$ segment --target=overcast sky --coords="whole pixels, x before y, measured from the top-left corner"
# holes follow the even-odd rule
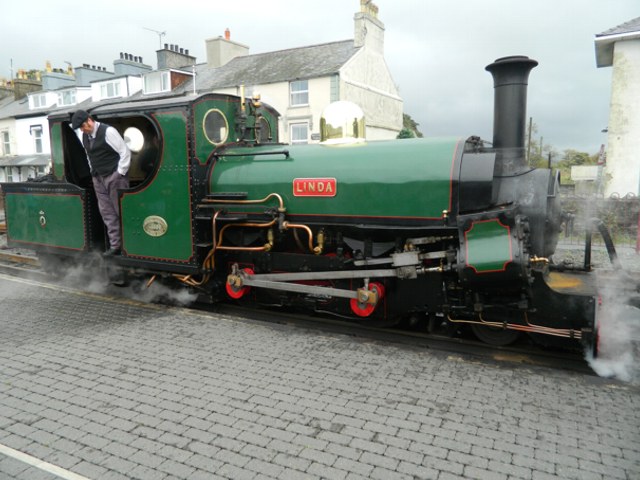
[[[636,0],[374,0],[379,8],[379,18],[385,25],[385,57],[404,102],[404,109],[418,124],[425,136],[455,135],[460,136],[479,135],[488,140],[492,140],[493,86],[491,75],[483,68],[499,57],[519,54],[528,56],[540,62],[529,77],[528,112],[538,127],[538,135],[560,152],[569,147],[594,154],[607,137],[600,131],[607,126],[612,68],[596,68],[594,42],[595,34],[640,16],[640,2]],[[161,41],[187,49],[201,63],[206,61],[205,39],[222,35],[229,27],[232,40],[248,45],[252,54],[353,38],[353,15],[359,8],[359,0],[245,0],[241,2],[189,0],[166,2],[143,0],[111,0],[104,2],[33,0],[27,3],[3,2],[0,24],[0,76],[10,78],[10,69],[44,69],[47,59],[56,68],[66,68],[67,61],[75,67],[85,63],[102,66],[113,72],[113,62],[122,51],[143,57],[143,62],[156,68],[156,53]],[[162,36],[150,30],[166,33]]]

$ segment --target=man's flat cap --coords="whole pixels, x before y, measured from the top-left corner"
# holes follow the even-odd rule
[[[86,111],[82,110],[78,110],[73,114],[72,119],[72,127],[74,130],[80,128],[81,125],[89,118],[89,114]]]

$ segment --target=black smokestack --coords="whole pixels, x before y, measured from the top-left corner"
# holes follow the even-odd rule
[[[524,147],[525,145],[526,109],[528,77],[531,70],[537,66],[538,62],[525,56],[508,56],[496,60],[485,68],[492,74],[494,81],[494,112],[493,147],[500,150],[501,156],[504,163],[503,167],[507,171],[511,170],[510,166],[518,169],[514,162],[524,165],[525,157]]]

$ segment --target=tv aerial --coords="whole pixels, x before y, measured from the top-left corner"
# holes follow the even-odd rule
[[[166,31],[160,31],[144,27],[143,28],[149,31],[151,31],[159,35],[159,49],[162,49],[162,37],[166,35]]]

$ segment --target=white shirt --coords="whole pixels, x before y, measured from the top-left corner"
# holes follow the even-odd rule
[[[125,176],[130,168],[131,156],[131,152],[123,139],[117,130],[113,126],[108,126],[105,132],[105,140],[110,147],[117,152],[120,158],[119,159],[117,170],[121,175]],[[89,135],[90,139],[93,140],[101,123],[94,120],[94,129]],[[76,130],[77,134],[82,144],[82,136],[83,132],[79,129]]]

